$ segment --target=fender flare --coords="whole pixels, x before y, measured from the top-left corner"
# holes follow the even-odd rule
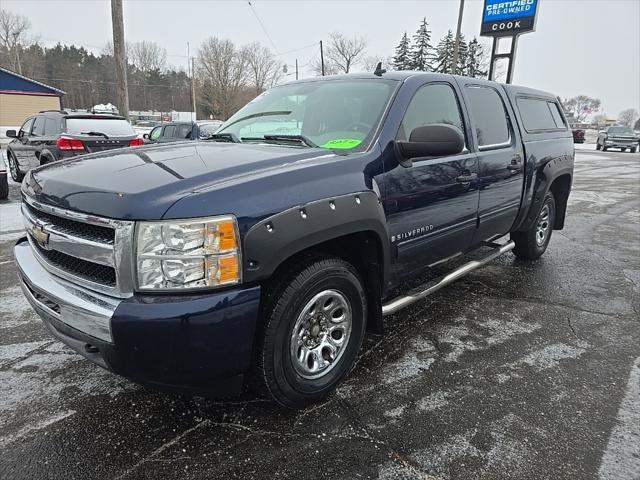
[[[381,279],[381,289],[386,286],[390,268],[390,246],[385,214],[378,196],[374,191],[363,191],[314,201],[288,209],[260,221],[251,227],[243,239],[243,280],[248,283],[259,281],[270,277],[281,264],[293,255],[319,244],[349,234],[365,232],[372,232],[377,235],[382,249]]]

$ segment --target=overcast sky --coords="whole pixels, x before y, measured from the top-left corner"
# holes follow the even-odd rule
[[[254,9],[266,29],[266,35],[246,1],[124,0],[125,37],[129,41],[152,40],[167,48],[169,64],[186,66],[187,41],[191,44],[192,55],[203,40],[210,36],[226,37],[239,44],[258,41],[281,54],[282,62],[292,65],[298,57],[302,76],[313,75],[308,65],[317,53],[316,43],[333,31],[364,36],[368,42],[368,54],[386,57],[392,54],[404,31],[412,35],[425,15],[432,31],[435,43],[450,28],[455,30],[459,1],[455,0],[389,1],[302,0],[280,1],[252,0]],[[549,91],[564,97],[585,94],[601,98],[605,112],[614,119],[620,111],[627,108],[640,109],[640,0],[540,0],[537,31],[520,37],[513,82]],[[32,21],[32,33],[40,37],[42,45],[51,46],[58,42],[80,44],[97,53],[111,37],[110,1],[100,0],[66,1],[48,0],[2,0],[2,8],[27,16]],[[466,0],[462,32],[469,38],[479,34],[482,0]],[[488,48],[491,39],[483,39]]]

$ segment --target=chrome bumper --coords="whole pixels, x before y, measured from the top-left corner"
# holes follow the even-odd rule
[[[84,334],[106,342],[113,342],[111,331],[111,319],[116,309],[122,300],[97,293],[71,283],[48,272],[36,258],[27,239],[16,244],[14,251],[18,273],[21,281],[21,286],[25,296],[36,311],[46,321],[52,319],[76,330]]]

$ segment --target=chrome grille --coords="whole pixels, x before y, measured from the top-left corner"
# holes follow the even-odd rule
[[[114,220],[62,209],[38,202],[24,195],[22,207],[23,219],[31,247],[36,257],[42,265],[52,273],[81,286],[116,297],[124,298],[132,295],[133,289],[131,251],[134,222]]]
[[[113,245],[115,238],[115,230],[112,228],[85,223],[53,215],[37,210],[26,203],[25,207],[32,216],[34,218],[45,224],[51,225],[52,228],[59,232],[85,239],[108,244]]]

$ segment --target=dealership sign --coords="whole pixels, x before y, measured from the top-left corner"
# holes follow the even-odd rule
[[[499,36],[516,35],[520,33],[530,32],[534,30],[537,11],[538,0],[485,0],[481,29],[481,35],[488,36]]]

